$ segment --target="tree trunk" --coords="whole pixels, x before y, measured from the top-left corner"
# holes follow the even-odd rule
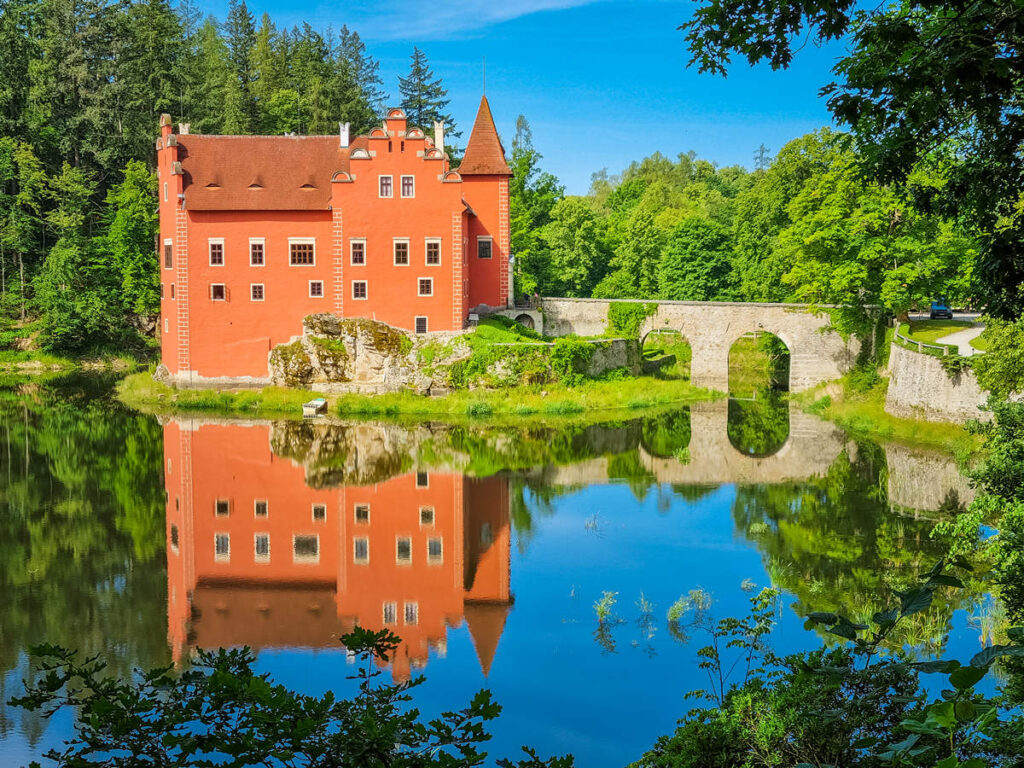
[[[18,255],[20,282],[21,314],[21,320],[23,324],[26,316],[25,299],[24,267],[23,258],[23,254],[19,250]]]

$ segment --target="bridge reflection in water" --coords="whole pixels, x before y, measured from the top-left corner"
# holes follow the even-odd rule
[[[314,488],[307,485],[305,467],[270,450],[273,424],[169,424],[164,429],[167,499],[169,640],[175,660],[182,660],[192,647],[338,648],[339,637],[356,625],[371,629],[389,628],[403,639],[391,664],[395,679],[404,679],[427,662],[430,652],[445,654],[447,629],[467,623],[484,673],[489,671],[511,602],[509,579],[510,547],[508,481],[501,476],[475,480],[460,473],[408,471],[369,485]]]

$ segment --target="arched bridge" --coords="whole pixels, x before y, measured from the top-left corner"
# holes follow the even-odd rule
[[[646,319],[641,329],[641,336],[653,330],[676,330],[688,340],[692,350],[691,381],[697,386],[725,390],[728,385],[729,351],[735,341],[749,332],[770,332],[779,337],[790,351],[790,390],[800,391],[839,377],[850,369],[860,348],[856,339],[845,340],[832,326],[828,313],[824,311],[812,312],[808,305],[794,304],[667,301],[651,302],[629,301],[656,304],[656,311]],[[548,335],[599,335],[607,331],[609,306],[622,300],[545,298],[541,302],[543,313],[543,332]]]

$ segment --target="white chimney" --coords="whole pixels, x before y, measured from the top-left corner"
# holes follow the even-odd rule
[[[444,151],[444,125],[443,121],[434,121],[434,141],[435,147],[443,151]]]
[[[350,123],[347,122],[343,123],[339,122],[339,139],[341,148],[347,148],[349,144]]]
[[[190,131],[190,123],[179,123],[179,135],[188,135]]]

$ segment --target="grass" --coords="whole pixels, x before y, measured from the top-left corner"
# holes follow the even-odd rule
[[[963,320],[920,320],[901,325],[900,332],[912,339],[926,343],[939,343],[938,339],[950,334],[973,326],[973,321]]]
[[[332,415],[350,418],[408,418],[412,419],[512,421],[521,422],[523,418],[575,418],[590,413],[600,413],[603,418],[614,417],[615,413],[634,415],[637,410],[661,409],[716,396],[712,392],[691,386],[687,381],[650,376],[634,378],[588,381],[576,387],[557,385],[531,385],[508,390],[457,390],[444,397],[425,397],[407,391],[374,395],[350,394],[328,396]],[[142,372],[126,377],[118,386],[119,397],[127,404],[137,408],[170,411],[195,411],[300,417],[302,403],[319,394],[313,392],[276,387],[228,390],[176,389],[154,381],[150,372]]]
[[[970,340],[970,345],[975,349],[979,351],[988,351],[991,347],[991,341],[986,336],[984,330],[980,335]]]
[[[883,378],[868,389],[859,392],[847,376],[838,381],[793,396],[794,400],[808,411],[834,422],[855,438],[864,438],[876,441],[889,441],[912,445],[933,447],[953,454],[961,466],[967,466],[982,446],[981,437],[970,434],[960,425],[894,417],[884,410],[888,380]]]

